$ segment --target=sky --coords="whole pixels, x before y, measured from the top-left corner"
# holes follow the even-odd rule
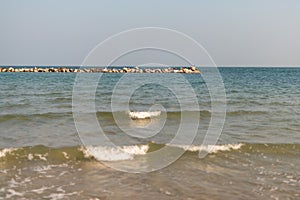
[[[98,44],[110,36],[129,29],[144,27],[161,27],[176,30],[186,34],[193,38],[205,48],[218,66],[300,66],[300,0],[192,0],[188,1],[166,0],[116,0],[112,1],[96,0],[25,0],[0,0],[0,65],[80,65],[89,52]],[[128,58],[126,62],[131,62]]]

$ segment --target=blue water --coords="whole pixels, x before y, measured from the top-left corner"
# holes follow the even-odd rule
[[[219,68],[226,89],[227,109],[227,116],[220,140],[221,143],[235,143],[239,142],[258,143],[300,143],[299,129],[300,109],[300,69],[296,68]],[[0,94],[0,138],[0,147],[36,145],[40,144],[48,146],[67,146],[81,143],[78,139],[72,116],[72,94],[76,74],[70,73],[0,73],[0,80],[1,89]],[[119,101],[114,106],[117,111],[127,110],[126,103],[121,100],[128,96],[129,89],[135,86],[138,79],[150,79],[158,83],[140,86],[130,98],[129,109],[137,111],[147,111],[154,105],[160,104],[167,112],[178,112],[182,109],[174,93],[164,86],[170,79],[176,83],[181,95],[185,97],[185,110],[195,111],[195,106],[190,103],[190,91],[183,90],[182,75],[174,74],[134,74],[128,81],[120,85],[122,93],[118,94]],[[204,81],[197,73],[183,76],[191,85],[198,100],[201,119],[199,130],[199,135],[203,135],[206,130],[210,115],[211,103],[209,93]],[[95,112],[112,112],[111,96],[116,85],[123,74],[104,74],[100,79],[95,98]],[[97,74],[84,74],[89,79],[100,76]],[[118,132],[112,127],[104,127],[109,131]]]
[[[294,199],[300,198],[300,173],[299,169],[300,143],[300,68],[219,68],[226,92],[226,116],[224,125],[215,150],[210,152],[201,160],[198,155],[199,148],[208,148],[202,145],[212,116],[212,105],[221,105],[220,99],[211,100],[209,90],[201,74],[130,74],[103,74],[93,89],[93,83],[98,80],[100,74],[86,73],[82,74],[68,73],[0,73],[0,199],[121,199],[133,197],[139,199]],[[184,155],[170,165],[150,173],[133,174],[111,168],[101,161],[108,159],[114,166],[137,169],[151,167],[151,159],[147,155],[169,145],[183,123],[183,133],[171,148],[176,152],[187,144],[194,143]],[[101,127],[106,138],[118,146],[132,152],[126,153],[107,147],[104,140],[99,140],[99,132],[97,124]],[[82,139],[86,139],[96,146],[83,148]],[[199,122],[195,138],[191,138],[195,122]],[[157,165],[171,157],[161,155],[161,159],[155,160]],[[129,110],[140,119],[131,120]],[[83,80],[85,84],[78,87],[78,80]],[[155,115],[149,119],[142,116]]]

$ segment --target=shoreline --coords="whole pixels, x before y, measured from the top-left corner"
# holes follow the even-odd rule
[[[19,72],[34,73],[175,73],[196,74],[200,74],[201,72],[200,70],[193,66],[189,67],[173,68],[170,67],[166,68],[141,68],[137,67],[109,68],[105,67],[105,68],[85,68],[63,67],[57,67],[59,68],[51,67],[21,67],[23,68],[15,67],[0,67],[0,73],[12,72],[21,73]]]

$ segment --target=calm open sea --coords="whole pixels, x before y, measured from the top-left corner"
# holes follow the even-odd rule
[[[225,86],[227,103],[226,119],[222,133],[216,145],[211,148],[202,144],[212,115],[211,111],[212,103],[208,88],[200,74],[132,74],[126,79],[121,79],[125,74],[103,74],[100,79],[93,99],[85,95],[93,92],[91,87],[82,88],[78,93],[83,107],[88,101],[92,101],[94,106],[92,110],[88,106],[80,111],[82,115],[94,115],[107,138],[117,146],[112,147],[98,139],[99,132],[89,125],[92,121],[83,120],[79,122],[84,129],[84,136],[78,134],[73,117],[72,106],[76,73],[0,73],[0,199],[124,199],[128,198],[149,199],[300,199],[300,68],[219,68]],[[118,166],[140,165],[133,168],[144,167],[150,162],[143,157],[169,145],[175,151],[179,149],[187,150],[180,158],[168,166],[150,173],[131,173],[119,171],[109,167],[109,163]],[[170,145],[170,141],[174,138],[182,122],[182,115],[189,123],[199,119],[196,137],[191,140],[188,129],[184,130],[179,143]],[[99,74],[81,74],[84,80],[96,80]],[[199,158],[199,150],[208,152],[207,157]],[[167,84],[171,84],[178,89],[176,94],[171,91]],[[193,93],[185,89],[186,82],[192,87]],[[148,84],[136,85],[142,80],[150,80]],[[178,94],[183,97],[184,107],[178,99]],[[192,100],[194,94],[198,102],[196,107]],[[134,88],[133,92],[126,104],[129,93]],[[79,139],[89,139],[87,143]],[[118,101],[113,101],[114,95]]]

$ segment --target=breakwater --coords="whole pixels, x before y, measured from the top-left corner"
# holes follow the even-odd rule
[[[119,68],[121,67],[115,68],[102,68],[98,67],[90,68],[86,68],[80,67],[82,68],[60,67],[21,67],[23,68],[17,67],[0,67],[0,72],[21,72],[36,73],[40,72],[49,73],[184,73],[188,74],[197,73],[201,73],[200,70],[193,66],[192,67],[170,68],[172,67],[166,68],[151,68],[127,67]]]

